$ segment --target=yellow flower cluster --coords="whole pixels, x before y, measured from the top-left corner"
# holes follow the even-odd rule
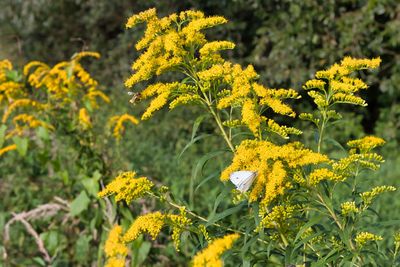
[[[272,208],[272,211],[264,215],[264,217],[255,231],[259,231],[264,228],[278,229],[282,229],[290,225],[290,219],[293,218],[294,213],[297,207],[296,206],[288,205],[277,205]]]
[[[150,191],[154,184],[145,177],[137,177],[135,172],[129,171],[131,172],[125,172],[121,173],[110,183],[100,192],[99,191],[98,196],[102,198],[111,195],[115,194],[116,201],[124,200],[128,205],[131,201],[143,196],[146,192]]]
[[[123,237],[124,242],[130,242],[138,238],[139,235],[145,233],[149,234],[152,238],[154,240],[159,234],[164,225],[169,225],[172,229],[172,239],[174,243],[176,250],[179,251],[180,241],[180,237],[183,232],[192,224],[192,221],[188,218],[184,212],[178,215],[172,214],[163,214],[159,212],[153,212],[155,213],[150,213],[137,217]]]
[[[378,187],[374,187],[371,191],[361,193],[360,195],[362,200],[363,200],[364,205],[368,206],[369,205],[371,204],[374,199],[375,198],[379,195],[385,192],[389,192],[396,191],[396,188],[393,186],[376,186]]]
[[[225,18],[217,16],[207,17],[200,11],[185,11],[159,19],[155,9],[150,9],[129,18],[126,26],[130,28],[140,23],[146,23],[146,29],[143,37],[136,45],[136,49],[146,49],[132,65],[134,73],[125,83],[126,87],[131,87],[156,75],[158,76],[170,70],[176,70],[187,77],[179,82],[169,83],[157,83],[149,86],[141,92],[142,99],[154,97],[148,108],[143,115],[141,119],[149,119],[154,112],[160,109],[170,101],[171,109],[179,105],[193,103],[202,103],[208,108],[215,104],[220,109],[240,106],[242,116],[241,125],[246,125],[256,137],[262,138],[262,128],[276,133],[286,138],[291,134],[301,134],[299,130],[293,128],[281,126],[273,120],[261,115],[262,109],[271,108],[275,113],[295,117],[293,109],[282,101],[287,98],[300,98],[296,90],[274,89],[266,88],[254,81],[259,78],[252,65],[244,69],[239,65],[224,60],[219,54],[221,50],[231,49],[235,47],[234,43],[227,41],[216,41],[208,42],[202,30],[228,22]],[[217,100],[209,99],[213,95],[217,96]]]
[[[358,96],[354,95],[356,93],[360,90],[368,87],[363,81],[357,78],[350,77],[349,75],[355,71],[366,69],[374,69],[378,67],[381,61],[380,58],[370,59],[356,59],[349,57],[345,57],[340,64],[334,64],[329,69],[316,72],[316,79],[309,80],[304,84],[303,89],[310,90],[308,93],[314,100],[318,107],[324,108],[337,103],[345,103],[363,106],[367,105],[365,101]]]
[[[124,122],[127,121],[131,122],[133,124],[138,124],[139,122],[134,116],[130,115],[125,113],[126,114],[114,116],[109,119],[109,125],[111,128],[114,124],[113,135],[115,139],[120,140],[125,131],[125,129]]]
[[[92,125],[90,117],[86,109],[87,108],[81,108],[79,111],[79,123],[82,128],[82,129],[86,130],[92,128]]]
[[[192,224],[192,221],[188,218],[187,218],[185,213],[183,210],[180,215],[178,215],[170,214],[166,215],[167,224],[169,224],[172,228],[172,236],[171,236],[176,250],[179,251],[180,241],[181,234]]]
[[[49,130],[54,130],[54,128],[52,125],[38,119],[35,116],[26,114],[24,113],[25,114],[20,114],[15,116],[12,121],[15,127],[15,129],[14,129],[7,134],[6,139],[7,139],[15,135],[22,135],[22,134],[24,130],[24,126],[26,126],[31,129],[34,129],[38,127],[43,127]],[[22,122],[25,125],[21,125]]]
[[[381,138],[373,136],[366,136],[366,137],[359,139],[350,141],[346,144],[350,147],[354,148],[359,149],[361,153],[367,153],[374,148],[381,146],[385,144],[385,141]]]
[[[1,157],[4,153],[18,149],[16,148],[18,147],[14,144],[12,145],[11,145],[4,147],[0,149],[0,155]]]
[[[42,104],[36,101],[29,99],[17,99],[9,105],[6,111],[7,112],[4,112],[2,119],[2,123],[5,123],[13,111],[14,111],[18,108],[25,107],[29,107],[40,110],[40,109],[44,109],[48,106],[46,104]]]
[[[126,245],[124,243],[122,239],[122,227],[118,225],[114,225],[112,229],[109,233],[108,237],[105,243],[104,249],[107,259],[106,267],[124,267],[125,265],[125,257],[126,257],[128,253],[128,249]]]
[[[257,171],[257,177],[249,196],[249,201],[253,202],[261,198],[261,203],[265,206],[271,203],[278,195],[283,195],[286,189],[291,187],[289,176],[296,168],[312,164],[317,164],[329,161],[326,156],[312,151],[303,147],[301,143],[295,142],[280,146],[267,141],[249,140],[244,140],[237,148],[231,164],[221,173],[221,181],[227,181],[232,172],[240,170],[248,170]]]
[[[130,242],[138,238],[139,235],[143,233],[147,233],[154,239],[157,237],[165,223],[165,216],[159,212],[154,212],[137,217],[133,223],[123,237],[124,242]]]
[[[319,168],[321,169],[316,169],[314,170],[310,173],[308,181],[311,186],[315,186],[323,180],[328,180],[337,182],[339,181],[343,181],[345,178],[341,176],[326,168]]]
[[[223,253],[228,250],[232,248],[234,242],[239,238],[239,234],[230,234],[218,239],[216,239],[209,244],[207,248],[200,252],[195,255],[192,262],[194,267],[223,267],[223,262],[220,258]]]
[[[354,240],[356,240],[355,241],[359,247],[362,247],[369,242],[374,241],[380,241],[384,239],[381,236],[377,235],[367,232],[361,232],[357,234]]]
[[[64,103],[68,103],[73,101],[73,97],[82,92],[87,93],[82,97],[89,100],[93,108],[98,107],[96,97],[99,97],[106,102],[110,101],[108,97],[97,88],[98,84],[83,67],[80,63],[80,60],[85,57],[90,57],[99,58],[101,55],[95,52],[85,51],[74,55],[70,61],[63,61],[51,67],[42,62],[36,61],[31,62],[25,65],[23,73],[28,77],[28,81],[30,85],[38,89],[44,87],[50,98],[60,100]]]
[[[357,207],[355,202],[353,201],[349,201],[341,204],[341,214],[344,216],[349,216],[347,215],[358,213],[360,211],[358,207]]]

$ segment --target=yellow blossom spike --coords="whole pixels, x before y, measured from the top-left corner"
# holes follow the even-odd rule
[[[107,262],[106,266],[115,266],[116,263],[120,264],[120,262],[125,263],[125,257],[126,257],[128,253],[128,249],[126,245],[124,243],[122,239],[122,227],[118,225],[114,225],[110,232],[109,233],[108,237],[105,243],[104,250],[105,253],[107,258]]]
[[[92,128],[92,125],[90,117],[86,109],[85,108],[81,108],[79,111],[79,124],[82,128],[82,129],[86,130]]]
[[[136,219],[130,227],[123,237],[124,242],[130,242],[137,239],[140,234],[147,233],[150,235],[153,240],[157,237],[165,223],[165,216],[159,212],[151,213],[137,217]]]
[[[224,252],[232,248],[234,242],[239,238],[239,234],[231,234],[225,236],[221,238],[216,239],[209,244],[207,248],[200,252],[196,254],[193,260],[193,267],[205,267],[203,266],[221,267],[223,266],[223,262],[220,258]]]
[[[289,221],[293,216],[294,213],[296,209],[296,206],[288,205],[285,206],[281,205],[277,205],[272,208],[272,211],[265,215],[265,211],[261,214],[259,214],[263,217],[259,225],[255,230],[255,231],[259,231],[263,229],[264,228],[279,229],[290,223]]]
[[[42,104],[36,101],[29,99],[18,99],[8,106],[8,108],[5,113],[4,113],[2,118],[2,122],[5,123],[13,111],[20,107],[25,107],[29,106],[34,108],[37,109],[43,109],[45,106],[45,104]]]
[[[114,124],[113,135],[115,139],[120,140],[125,130],[124,122],[128,121],[132,123],[133,124],[137,124],[140,122],[135,117],[126,113],[122,115],[120,115],[114,116],[109,119],[109,125],[112,127]]]
[[[154,185],[152,182],[145,177],[137,177],[135,172],[129,171],[131,172],[124,172],[120,174],[101,191],[97,195],[102,198],[111,195],[115,195],[115,199],[117,202],[123,200],[128,204],[132,201],[143,196],[148,192],[149,192]]]
[[[326,168],[319,168],[321,169],[316,169],[311,172],[308,179],[309,183],[311,186],[315,186],[319,183],[324,180],[328,180],[336,182],[341,181],[343,181],[345,178],[341,176],[336,174],[332,171]]]
[[[343,216],[347,216],[351,214],[355,214],[359,212],[360,212],[359,208],[357,207],[355,202],[353,201],[345,202],[341,204],[341,213]]]
[[[0,149],[0,156],[1,156],[7,152],[12,151],[17,149],[17,147],[14,143],[13,145],[11,145],[4,147]]]
[[[126,28],[131,28],[135,26],[140,23],[142,23],[146,21],[148,21],[156,17],[156,9],[154,8],[152,8],[145,11],[143,11],[136,15],[131,16],[128,20],[126,24]]]
[[[381,194],[385,192],[389,192],[396,191],[396,188],[393,186],[376,186],[378,187],[374,187],[371,191],[361,193],[360,196],[364,203],[364,205],[369,206],[376,197]]]
[[[72,56],[72,60],[76,61],[80,61],[82,58],[87,57],[93,57],[97,59],[99,59],[101,57],[100,53],[91,51],[84,51],[77,53]]]

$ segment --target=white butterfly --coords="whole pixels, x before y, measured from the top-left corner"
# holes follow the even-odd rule
[[[253,182],[257,175],[257,172],[253,171],[238,171],[230,174],[230,181],[236,186],[237,190],[241,191],[242,193],[247,191],[251,186]]]

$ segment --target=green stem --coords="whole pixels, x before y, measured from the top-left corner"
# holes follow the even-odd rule
[[[205,218],[199,215],[188,209],[184,206],[181,206],[169,200],[156,195],[155,194],[151,192],[147,192],[149,195],[158,199],[161,201],[165,201],[166,202],[171,206],[179,210],[183,207],[185,208],[185,212],[193,217],[194,217],[204,222],[209,223],[209,221]],[[246,233],[229,227],[226,227],[220,224],[216,223],[210,223],[210,225],[229,231],[243,235],[247,235]],[[269,243],[259,238],[257,240],[260,242],[267,244]]]

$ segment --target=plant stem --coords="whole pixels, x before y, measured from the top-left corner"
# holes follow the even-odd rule
[[[209,221],[205,218],[201,216],[186,208],[185,206],[181,206],[167,199],[163,199],[159,196],[158,196],[151,192],[146,192],[150,195],[160,200],[160,201],[164,201],[168,203],[171,206],[180,210],[183,207],[185,208],[185,212],[198,219],[204,222],[209,223]],[[226,227],[220,224],[216,223],[212,223],[210,224],[214,226],[229,231],[243,235],[246,235],[246,233],[229,227]],[[267,244],[268,244],[266,241],[259,238],[257,238],[257,241]]]

